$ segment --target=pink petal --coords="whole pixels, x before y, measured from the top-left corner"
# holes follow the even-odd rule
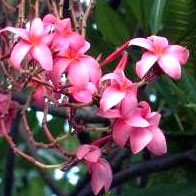
[[[18,28],[11,27],[7,27],[5,28],[1,30],[0,29],[0,33],[1,33],[5,31],[9,31],[15,34],[16,34],[21,38],[27,41],[29,41],[29,33],[26,29]]]
[[[87,65],[85,64],[85,60],[84,62],[81,60],[76,60],[72,61],[72,62],[68,68],[67,73],[68,71],[68,78],[71,84],[78,88],[78,89],[85,90],[87,88],[89,80],[88,69]]]
[[[134,45],[142,47],[148,50],[153,51],[154,49],[153,44],[150,40],[143,38],[133,38],[135,39],[131,39],[129,42],[129,46]]]
[[[134,84],[133,87],[134,88],[127,93],[126,94],[125,98],[121,101],[121,107],[120,105],[121,113],[122,117],[124,118],[128,118],[128,117],[131,111],[132,112],[136,107],[137,109],[138,104],[137,95],[137,85]]]
[[[68,35],[69,42],[69,45],[72,51],[78,54],[81,54],[81,52],[86,52],[85,49],[87,49],[88,45],[87,45],[85,40],[82,36],[77,33],[74,32]]]
[[[94,83],[96,85],[98,85],[101,75],[101,71],[100,67],[98,63],[93,57],[85,55],[84,54],[81,58],[80,56],[80,60],[85,64],[86,64],[87,69],[90,81]]]
[[[57,22],[56,27],[56,31],[58,34],[62,34],[71,33],[72,31],[71,26],[71,22],[70,18],[65,18],[67,19],[59,20]]]
[[[73,32],[70,33],[60,34],[56,34],[54,37],[53,42],[53,46],[55,49],[56,50],[61,50],[59,54],[63,56],[66,52],[67,47],[69,47],[69,50],[71,50],[71,53],[76,55],[77,54],[81,54],[79,53],[80,49],[83,50],[82,48],[87,46],[85,46],[86,43],[83,37],[77,33]]]
[[[158,61],[158,63],[163,71],[167,74],[174,79],[180,79],[181,75],[181,67],[179,63],[176,59],[176,58],[170,55],[166,54],[167,55],[163,55]]]
[[[56,58],[54,62],[53,70],[49,72],[49,77],[55,86],[58,87],[61,81],[61,76],[63,72],[65,72],[71,61],[71,60],[64,58]]]
[[[56,22],[57,22],[58,19],[53,15],[51,14],[47,14],[43,19],[43,21],[44,23],[53,24]]]
[[[144,128],[137,128],[139,129],[135,128],[137,129],[132,129],[130,133],[130,143],[132,152],[135,154],[139,152],[148,145],[150,141],[151,141],[153,136],[151,132],[148,129]]]
[[[79,49],[78,54],[83,54],[88,51],[88,50],[90,47],[90,43],[86,41],[85,41],[84,45]]]
[[[10,60],[14,67],[14,68],[18,70],[19,68],[20,70],[20,65],[22,61],[25,57],[31,48],[33,46],[31,45],[26,42],[20,41],[19,43],[15,45],[11,53],[11,55]]]
[[[185,64],[187,61],[189,57],[189,50],[184,47],[177,45],[170,45],[172,46],[168,46],[167,50],[166,48],[166,53],[176,58],[181,64]]]
[[[157,112],[153,112],[149,114],[148,118],[148,122],[152,125],[158,126],[159,125],[160,117],[161,119],[161,114],[160,114]]]
[[[148,127],[150,125],[148,121],[144,118],[143,118],[138,110],[133,110],[135,111],[132,111],[129,115],[125,120],[125,121],[129,126],[136,127]]]
[[[98,163],[93,164],[92,169],[92,173],[91,186],[94,194],[96,195],[100,192],[103,187],[107,193],[111,185],[112,179],[112,172],[108,162],[106,160],[102,159],[100,159]]]
[[[139,78],[140,76],[141,80],[149,70],[157,60],[159,58],[152,53],[150,52],[145,52],[143,55],[141,60],[136,63],[136,72]]]
[[[53,61],[52,54],[50,50],[46,45],[42,44],[39,45],[34,47],[33,47],[31,51],[32,57],[37,61],[38,61],[42,68],[48,71],[51,71],[53,67]]]
[[[117,88],[113,86],[110,86],[106,88],[104,92],[100,101],[100,107],[104,112],[109,109],[116,105],[117,104],[125,97],[126,93],[127,92],[121,91]]]
[[[100,150],[97,146],[84,144],[84,145],[79,146],[79,149],[78,147],[76,155],[79,160],[85,159],[86,161],[91,162],[97,162],[101,155],[101,151]]]
[[[99,148],[96,146],[93,147],[97,147],[95,149],[90,152],[86,155],[85,156],[85,160],[91,162],[97,162],[101,156],[101,152]]]
[[[44,28],[42,20],[39,18],[35,18],[32,22],[30,30],[30,36],[34,38],[38,38],[42,36],[44,32]]]
[[[147,146],[148,149],[156,155],[160,156],[166,153],[167,151],[167,146],[165,137],[163,133],[159,128],[154,126],[155,127],[150,127],[150,130],[153,136],[151,141]]]
[[[78,89],[75,87],[74,86],[69,88],[69,92],[73,95],[74,99],[75,99],[80,102],[84,103],[88,103],[92,101],[92,96],[97,90],[97,89],[93,83],[89,82],[86,89],[83,90],[79,89]]]
[[[105,181],[104,186],[105,192],[108,192],[110,188],[112,181],[113,176],[112,171],[112,170],[109,163],[105,159],[101,158],[99,159],[99,163],[101,163],[105,168]]]
[[[124,71],[126,67],[128,59],[128,54],[126,53],[124,54],[123,55],[117,66],[118,67],[116,67],[114,72],[117,71],[117,72],[120,71]]]
[[[154,45],[155,49],[158,48],[163,48],[163,49],[167,47],[168,45],[168,41],[165,37],[157,36],[151,36],[146,39],[150,40]]]
[[[145,101],[141,101],[140,103],[139,101],[139,107],[141,108],[140,112],[141,110],[141,115],[145,117],[146,117],[151,113],[151,109],[149,104],[147,104],[149,103]]]
[[[121,147],[123,147],[126,143],[130,135],[130,133],[131,127],[128,125],[122,120],[117,120],[113,125],[113,129],[112,133],[113,139],[115,142],[116,143]]]
[[[100,167],[98,163],[93,163],[91,166],[92,177],[91,180],[91,187],[94,194],[97,195],[101,190],[104,186],[105,177],[106,173],[105,172],[105,168],[101,166]]]
[[[43,36],[40,40],[41,43],[46,45],[51,46],[53,39],[54,35],[52,34],[47,34]]]
[[[90,145],[85,144],[80,146],[79,146],[77,150],[76,155],[79,160],[81,160],[89,153],[90,149]]]
[[[38,85],[40,86],[36,87],[35,92],[33,94],[33,98],[37,104],[40,108],[44,108],[45,104],[45,96],[47,96],[47,92],[46,88],[42,85]]]
[[[0,105],[3,103],[8,101],[11,97],[9,93],[4,93],[0,92]],[[1,111],[0,110],[0,112],[1,112]]]
[[[122,81],[123,83],[121,76],[120,78],[119,74],[113,73],[109,73],[105,75],[101,78],[101,80],[99,81],[103,82],[101,81],[110,80],[115,80],[117,83],[122,84]]]
[[[59,55],[61,56],[65,56],[66,55],[61,55],[62,51],[66,48],[68,48],[69,44],[69,40],[63,36],[58,34],[54,34],[52,45],[52,49],[55,51],[60,51]]]

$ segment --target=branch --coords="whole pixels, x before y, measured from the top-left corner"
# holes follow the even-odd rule
[[[65,0],[60,0],[59,5],[59,17],[62,18],[63,18],[63,12],[64,4]]]
[[[52,134],[47,125],[47,117],[49,105],[47,102],[46,105],[44,109],[44,115],[42,123],[42,128],[49,141],[52,143],[54,143],[54,147],[62,154],[66,156],[73,157],[75,157],[75,153],[72,153],[65,150],[55,139]]]
[[[18,19],[17,26],[20,27],[23,25],[24,21],[24,17],[25,3],[26,0],[20,0],[20,2],[18,6],[19,6],[18,9]]]
[[[4,195],[7,196],[11,196],[14,184],[14,174],[15,156],[13,151],[11,147],[9,147],[7,151],[6,161],[5,168],[5,173],[4,180],[5,178],[4,189]],[[11,134],[14,139],[16,139],[18,134],[18,126],[19,120],[18,115],[14,120],[12,124],[11,130]]]
[[[39,167],[44,169],[48,169],[61,168],[63,164],[62,163],[60,164],[51,165],[47,165],[37,160],[33,157],[23,152],[17,147],[12,138],[12,136],[11,138],[7,132],[5,124],[3,117],[1,117],[0,121],[0,125],[2,130],[2,134],[12,149],[14,153],[22,157],[28,161]]]
[[[84,38],[86,35],[86,31],[87,21],[90,14],[90,12],[95,3],[95,0],[90,0],[88,7],[86,9],[82,19],[81,30],[82,32],[81,33]]]
[[[83,123],[93,123],[104,124],[108,125],[109,124],[107,119],[96,116],[92,110],[87,112],[83,112],[82,110],[78,110],[78,111],[76,115],[76,119],[81,119],[85,122]],[[54,116],[66,119],[69,117],[67,112],[65,108],[60,108],[50,107],[48,113]],[[12,94],[12,99],[23,105],[24,103],[25,105],[28,96],[24,93],[16,93]],[[34,103],[33,103],[29,106],[35,111],[43,111],[43,109],[39,107]]]
[[[54,0],[48,0],[49,4],[50,4],[54,15],[58,18],[59,18],[59,15],[56,1]]]
[[[196,157],[196,150],[191,150],[186,152],[170,155],[164,156],[159,158],[155,158],[148,161],[143,162],[135,164],[134,164],[129,168],[122,171],[114,175],[112,186],[112,188],[119,186],[131,179],[145,174],[151,174],[149,173],[159,172],[177,167],[187,164],[191,163],[193,160],[194,162],[193,157]],[[88,196],[92,194],[90,184],[87,184],[83,189],[82,191],[81,191],[77,194],[75,196]]]
[[[53,192],[55,194],[58,196],[66,196],[66,194],[62,191],[58,185],[53,179],[48,172],[40,168],[38,168],[38,171],[42,177],[45,181],[46,183]],[[26,128],[21,126],[20,129],[20,133],[27,142],[26,143],[30,152],[35,158],[39,160],[38,156],[37,158],[36,150],[36,146],[29,140],[28,139],[28,135],[25,130],[25,129]]]

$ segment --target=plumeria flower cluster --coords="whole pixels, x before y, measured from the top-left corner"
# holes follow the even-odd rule
[[[121,147],[128,147],[134,155],[146,148],[156,155],[162,155],[167,152],[167,148],[165,136],[159,126],[161,115],[157,112],[153,112],[147,102],[138,100],[138,89],[142,83],[149,80],[149,74],[152,78],[158,74],[166,74],[173,79],[180,79],[181,75],[181,65],[186,64],[189,56],[189,52],[187,48],[177,45],[169,45],[167,38],[154,35],[146,38],[134,38],[124,44],[105,59],[101,64],[94,58],[86,53],[90,47],[90,43],[83,37],[72,29],[71,22],[69,18],[61,20],[48,13],[43,19],[36,18],[32,21],[29,29],[9,27],[0,30],[1,33],[8,31],[17,35],[19,38],[12,49],[9,61],[14,69],[20,73],[33,61],[36,65],[35,69],[40,70],[41,75],[34,81],[30,80],[28,85],[35,88],[33,97],[39,106],[43,108],[45,103],[45,98],[53,93],[53,100],[59,101],[60,94],[67,96],[67,103],[97,104],[98,109],[96,114],[104,118],[113,119],[111,137],[107,137],[117,145]],[[101,149],[99,145],[89,144],[85,144],[78,147],[76,154],[77,160],[84,160],[87,167],[92,176],[91,182],[92,190],[96,196],[103,188],[107,192],[111,186],[112,180],[112,171],[110,165],[105,159],[101,158]],[[132,81],[125,75],[125,71],[128,60],[128,54],[123,50],[134,45],[146,49],[141,59],[136,64],[136,73],[141,81],[137,82]],[[9,101],[8,114],[5,119],[6,130],[9,132],[12,120],[15,116],[17,110],[16,103]],[[107,64],[123,53],[121,59],[113,72],[102,75],[101,66]],[[0,93],[0,108],[2,111],[6,109],[8,100],[12,99],[6,94]],[[67,79],[63,82],[63,76]],[[35,82],[39,79],[39,83]],[[0,134],[2,132],[0,126]]]
[[[103,187],[106,192],[109,190],[112,182],[112,171],[110,165],[105,159],[101,158],[101,152],[99,148],[97,146],[93,145],[89,145],[85,144],[80,146],[77,151],[77,158],[80,160],[84,160],[87,166],[88,170],[92,175],[91,186],[94,194],[96,195],[100,192]]]
[[[85,40],[82,36],[72,30],[71,25],[70,19],[66,19],[62,20],[58,19],[54,16],[49,14],[44,17],[43,21],[39,18],[34,19],[31,24],[30,29],[17,28],[11,27],[7,27],[1,30],[0,29],[0,33],[2,32],[9,31],[16,34],[20,39],[18,43],[14,47],[11,53],[10,61],[14,68],[20,71],[22,62],[26,58],[29,60],[33,59],[38,63],[43,70],[47,73],[49,78],[52,82],[57,89],[61,83],[61,77],[63,73],[65,73],[71,85],[69,91],[76,101],[88,103],[92,101],[92,94],[97,91],[97,87],[101,74],[101,70],[98,63],[94,58],[90,56],[85,54],[90,47],[90,43]],[[38,94],[43,94],[44,89],[40,87],[38,90]],[[44,105],[39,100],[44,100],[40,98],[38,101],[40,105]]]

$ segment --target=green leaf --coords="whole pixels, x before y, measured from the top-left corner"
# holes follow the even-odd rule
[[[164,23],[164,27],[163,33],[172,40],[177,43],[181,42],[182,43],[187,44],[187,43],[191,44],[192,42],[196,42],[196,32],[195,34],[196,28],[195,20],[196,16],[196,1],[194,0],[173,0],[171,1],[167,1],[166,8],[165,6]]]
[[[155,1],[154,1],[150,17],[150,26],[151,32],[152,34],[156,34],[163,28],[162,21],[162,17],[165,5],[166,4],[166,0],[157,0]]]
[[[128,38],[129,38],[131,33],[130,32],[128,28],[124,23],[122,18],[108,5],[102,1],[98,1],[97,4],[95,12],[96,21],[99,29],[105,38],[105,39],[109,40],[112,44],[116,45],[120,45]]]
[[[152,9],[152,5],[154,1],[155,0],[123,0],[127,2],[126,3],[130,8],[130,12],[132,12],[135,16],[136,17],[138,22],[143,28],[144,32],[148,33],[149,32],[149,28],[150,14]]]

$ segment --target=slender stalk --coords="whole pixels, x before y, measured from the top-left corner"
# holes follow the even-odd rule
[[[60,168],[62,167],[62,162],[61,164],[47,165],[37,160],[33,157],[21,151],[15,144],[12,138],[9,136],[5,127],[5,124],[3,118],[1,118],[0,122],[2,133],[8,143],[13,150],[13,152],[22,157],[28,161],[33,163],[35,165],[41,168],[45,169],[49,169]]]
[[[81,31],[81,35],[84,37],[86,37],[86,33],[87,21],[90,14],[91,10],[95,3],[95,0],[90,0],[88,7],[86,9],[84,14],[82,18]]]

